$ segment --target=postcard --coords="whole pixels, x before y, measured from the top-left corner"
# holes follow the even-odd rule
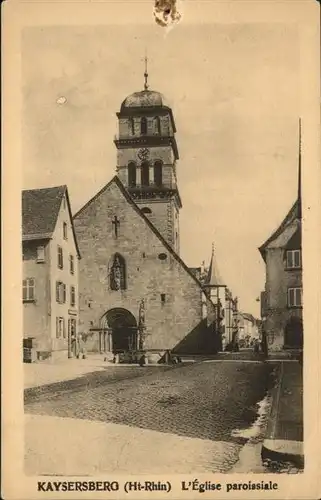
[[[320,7],[316,0],[294,1],[192,1],[14,2],[3,3],[4,62],[3,109],[3,237],[3,495],[5,499],[72,498],[96,499],[133,498],[218,498],[315,499],[320,497],[320,321],[320,62]]]

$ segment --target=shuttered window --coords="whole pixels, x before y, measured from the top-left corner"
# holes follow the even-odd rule
[[[288,307],[301,307],[302,305],[302,288],[289,288],[288,291]]]
[[[24,302],[33,301],[35,300],[35,282],[34,278],[27,278],[22,281],[23,294],[23,300]]]

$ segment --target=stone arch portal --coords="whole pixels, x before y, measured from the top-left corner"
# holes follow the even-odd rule
[[[138,333],[137,322],[133,314],[128,310],[121,308],[113,308],[105,313],[100,322],[102,329],[100,333],[100,351],[109,351],[114,353],[118,353],[130,350],[136,350],[138,347]]]
[[[303,323],[301,318],[297,317],[290,318],[285,327],[284,334],[284,348],[303,348]]]

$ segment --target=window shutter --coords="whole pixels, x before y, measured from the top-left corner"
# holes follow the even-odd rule
[[[30,279],[29,284],[29,300],[34,300],[34,284],[35,284],[33,279]]]
[[[60,284],[57,280],[56,285],[56,302],[60,303],[58,302],[60,301],[59,292]]]
[[[56,317],[56,338],[59,338],[59,319],[60,318]]]
[[[295,305],[297,306],[301,306],[302,304],[302,289],[300,288],[298,288],[294,291],[296,291],[296,296]]]
[[[291,251],[287,251],[286,254],[287,262],[286,266],[287,264],[287,268],[291,268],[292,266],[292,253]]]
[[[294,292],[294,288],[293,290],[292,288],[288,290],[288,306],[290,306],[290,307],[294,305],[294,299],[295,301]]]
[[[295,261],[294,263],[295,267],[300,267],[301,263],[300,265],[300,250],[294,252]]]
[[[66,303],[66,285],[64,284],[62,285],[63,289],[63,303]]]
[[[66,331],[65,318],[62,318],[63,330],[63,338],[66,338]]]

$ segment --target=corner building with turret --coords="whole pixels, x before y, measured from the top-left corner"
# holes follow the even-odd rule
[[[117,115],[119,130],[115,143],[117,154],[117,175],[94,196],[73,218],[79,249],[82,255],[79,272],[79,310],[80,320],[79,329],[86,337],[87,349],[112,355],[137,351],[145,351],[150,362],[163,359],[167,350],[176,353],[209,353],[213,348],[213,324],[215,317],[215,307],[202,288],[201,284],[179,256],[179,212],[182,206],[176,174],[176,164],[179,157],[175,135],[176,130],[173,112],[159,92],[148,90],[145,84],[145,89],[130,95],[123,102]]]

